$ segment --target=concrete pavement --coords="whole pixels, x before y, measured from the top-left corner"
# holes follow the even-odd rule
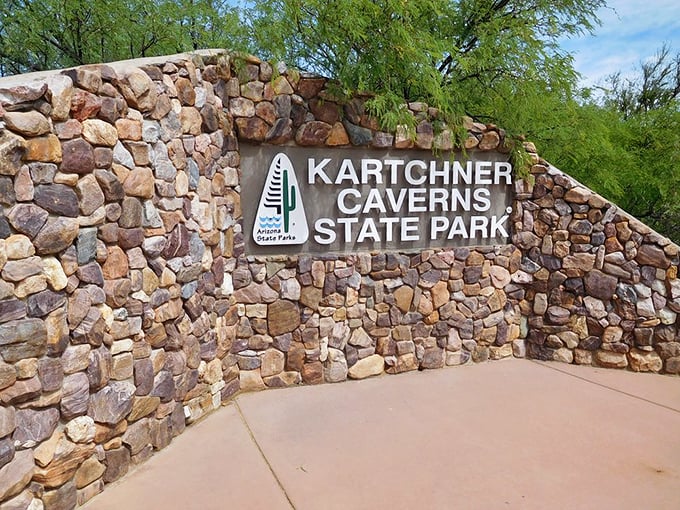
[[[382,377],[333,385],[301,387],[246,394],[186,430],[172,444],[85,505],[86,510],[286,509],[306,510],[359,509],[614,509],[631,508],[680,509],[680,378],[513,359],[469,366]]]

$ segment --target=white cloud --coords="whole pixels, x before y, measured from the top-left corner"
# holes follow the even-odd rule
[[[608,2],[608,7],[602,9],[597,13],[603,23],[601,27],[596,28],[594,36],[583,36],[579,38],[563,40],[563,48],[574,54],[576,68],[583,76],[582,82],[586,85],[594,85],[602,82],[606,76],[619,71],[624,75],[632,72],[640,62],[654,55],[664,43],[669,43],[674,52],[680,52],[680,3],[676,0],[619,0]]]

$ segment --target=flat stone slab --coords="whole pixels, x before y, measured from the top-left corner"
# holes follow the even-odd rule
[[[167,448],[91,502],[86,508],[107,509],[259,508],[332,509],[505,508],[541,509],[548,508],[680,508],[680,436],[668,432],[680,430],[680,378],[521,360],[505,361],[347,382],[246,394],[187,430]]]

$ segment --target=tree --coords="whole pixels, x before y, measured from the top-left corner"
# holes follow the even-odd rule
[[[0,75],[42,70],[92,63],[174,53],[205,47],[232,47],[240,45],[244,38],[237,9],[224,0],[122,0],[114,2],[101,2],[89,0],[5,0],[0,7]]]
[[[259,52],[267,57],[281,59],[301,69],[321,74],[338,81],[340,91],[349,94],[368,90],[375,95],[369,106],[388,128],[409,120],[400,107],[404,101],[424,101],[440,110],[448,122],[455,122],[463,112],[479,118],[493,118],[494,104],[487,99],[494,90],[494,100],[510,101],[515,92],[529,83],[540,84],[544,89],[569,91],[575,83],[575,74],[570,58],[558,46],[558,37],[590,30],[597,21],[594,11],[604,4],[604,0],[447,0],[374,0],[254,0],[249,21]]]
[[[538,93],[524,87],[504,109],[499,109],[497,118],[500,125],[512,125],[537,143],[542,156],[658,231],[676,240],[680,240],[680,177],[677,170],[680,166],[680,55],[673,55],[669,47],[664,46],[655,56],[641,63],[633,74],[623,79],[621,72],[611,75],[597,96],[589,90],[582,90],[579,95],[564,97],[546,93],[537,101]]]

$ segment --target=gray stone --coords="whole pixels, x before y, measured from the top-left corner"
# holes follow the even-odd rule
[[[51,213],[62,216],[71,217],[77,217],[79,213],[79,205],[77,195],[73,188],[62,184],[46,184],[36,186],[34,198],[35,202],[41,207]]]
[[[50,437],[56,428],[59,418],[59,411],[54,408],[50,408],[43,410],[21,409],[16,412],[16,429],[13,435],[13,440],[21,446],[25,448],[30,448]]]
[[[0,468],[2,468],[8,464],[14,459],[16,451],[13,441],[9,437],[4,439],[0,439]],[[2,509],[2,505],[0,505],[0,510]]]
[[[133,384],[126,382],[119,381],[111,383],[91,396],[88,409],[88,415],[92,417],[96,422],[109,424],[113,425],[117,423],[129,413],[132,407],[133,399],[135,388]]]
[[[28,296],[27,312],[30,317],[43,317],[66,303],[66,298],[65,294],[52,291],[48,289],[41,292]]]
[[[372,142],[373,138],[373,134],[370,129],[355,125],[350,122],[346,120],[343,120],[343,124],[352,144],[352,145],[359,146],[368,145]]]
[[[48,218],[49,214],[46,210],[34,204],[21,203],[14,206],[8,213],[7,218],[9,222],[15,230],[26,235],[30,238],[34,238],[45,224]]]
[[[84,415],[88,410],[88,405],[90,396],[89,391],[89,382],[86,373],[79,372],[68,376],[64,380],[61,403],[60,407],[62,416],[67,421],[79,416]]]
[[[24,301],[16,299],[10,299],[6,300],[0,301],[0,323],[24,318],[26,315],[26,305]]]
[[[0,325],[0,346],[2,346],[2,356],[5,361],[11,363],[28,358],[37,358],[43,355],[47,349],[47,330],[45,324],[42,320],[34,318],[27,318],[8,322]]]
[[[16,413],[14,407],[4,407],[0,407],[0,438],[6,437],[13,432],[16,427]]]

